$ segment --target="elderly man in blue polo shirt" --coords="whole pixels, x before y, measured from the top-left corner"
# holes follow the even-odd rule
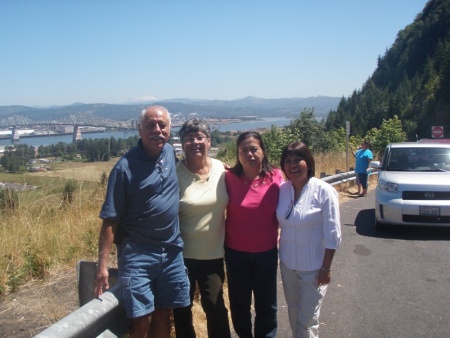
[[[94,292],[96,297],[109,287],[107,266],[112,245],[118,241],[113,238],[121,234],[118,249],[119,253],[118,262],[121,300],[126,310],[128,317],[133,318],[129,337],[170,337],[170,309],[180,307],[185,307],[190,304],[189,291],[189,283],[184,266],[182,255],[183,243],[180,234],[178,218],[179,204],[179,191],[176,173],[174,149],[167,143],[170,133],[170,115],[164,107],[152,106],[142,111],[139,120],[139,143],[120,159],[110,173],[106,197],[99,216],[103,219],[99,240],[99,259]]]

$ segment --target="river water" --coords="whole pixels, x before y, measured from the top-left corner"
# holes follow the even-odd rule
[[[269,128],[273,125],[280,127],[287,125],[291,122],[291,118],[275,117],[270,118],[262,118],[258,120],[250,121],[246,121],[235,123],[211,125],[212,128],[222,132],[231,131],[236,131],[255,130],[259,128]],[[59,142],[70,143],[72,142],[72,134],[68,134],[64,135],[52,135],[28,137],[21,137],[19,143],[33,146],[37,148],[41,145],[46,146],[59,143]],[[120,138],[124,139],[138,134],[137,131],[109,131],[105,132],[98,132],[82,134],[82,139],[89,139],[106,138],[115,137],[116,139]],[[11,139],[0,139],[0,147],[8,146],[12,145]],[[174,132],[178,132],[179,127],[173,127],[171,131]]]

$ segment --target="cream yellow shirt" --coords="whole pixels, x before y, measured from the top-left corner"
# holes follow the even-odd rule
[[[222,162],[211,158],[212,166],[208,176],[205,180],[202,180],[199,175],[193,173],[188,170],[181,160],[177,167],[177,173],[180,191],[180,203],[179,216],[181,235],[184,242],[183,256],[186,258],[204,260],[223,258],[224,252],[225,222],[225,211],[228,201],[228,196],[225,184],[225,170]]]

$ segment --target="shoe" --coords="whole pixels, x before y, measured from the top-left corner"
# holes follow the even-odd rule
[[[357,197],[365,197],[368,195],[366,194],[361,194],[357,195]]]

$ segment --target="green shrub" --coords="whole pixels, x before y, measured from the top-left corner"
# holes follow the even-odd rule
[[[77,184],[76,180],[72,179],[71,179],[66,182],[66,183],[63,190],[63,202],[71,204],[73,201],[73,195],[75,190],[77,186]]]
[[[19,204],[19,199],[18,194],[14,189],[6,188],[1,190],[0,191],[0,209],[3,210],[15,210],[18,208]]]

